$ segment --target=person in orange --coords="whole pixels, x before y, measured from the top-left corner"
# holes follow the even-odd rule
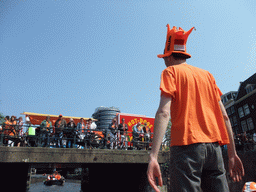
[[[57,171],[54,173],[54,177],[58,180],[62,179],[61,178],[61,176]]]
[[[4,135],[8,135],[10,127],[9,129],[9,126],[11,124],[9,120],[10,120],[9,117],[10,116],[7,116],[3,119],[5,120],[3,124],[3,127]]]
[[[256,183],[251,181],[252,182],[246,182],[242,190],[242,192],[256,192]]]
[[[222,155],[221,146],[227,144],[228,148],[229,166],[230,177],[236,182],[241,181],[244,174],[243,164],[237,154],[235,148],[231,125],[227,114],[220,97],[222,93],[217,86],[212,74],[205,70],[186,64],[186,60],[192,56],[186,52],[186,44],[188,35],[192,32],[193,28],[186,32],[181,27],[177,30],[176,26],[170,29],[169,23],[167,26],[167,36],[165,49],[163,54],[158,55],[159,58],[164,58],[165,64],[167,68],[162,71],[160,88],[161,92],[160,104],[155,116],[153,145],[150,154],[147,174],[150,185],[158,192],[156,177],[158,179],[160,187],[163,183],[158,161],[158,152],[169,121],[170,115],[172,124],[171,131],[171,151],[170,164],[172,165],[170,171],[170,185],[171,191],[179,192],[184,191],[197,192],[203,190],[204,192],[209,191],[214,192],[225,191],[229,191]]]

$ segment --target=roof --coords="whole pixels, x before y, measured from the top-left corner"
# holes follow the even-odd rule
[[[240,82],[240,84],[237,95],[236,100],[238,100],[247,94],[246,89],[245,89],[247,85],[251,84],[252,85],[256,84],[256,73],[254,74],[243,82]]]

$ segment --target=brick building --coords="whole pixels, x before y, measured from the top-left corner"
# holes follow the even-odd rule
[[[238,91],[232,91],[222,95],[221,99],[227,111],[227,113],[230,119],[233,130],[236,134],[242,133],[244,132],[251,133],[255,133],[256,113],[256,108],[255,110],[256,104],[256,73],[244,81],[239,83],[241,84],[240,85]]]

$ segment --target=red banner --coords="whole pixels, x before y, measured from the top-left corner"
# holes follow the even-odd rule
[[[133,137],[132,136],[132,127],[138,123],[139,121],[143,126],[146,122],[147,124],[147,125],[150,129],[151,133],[153,133],[154,127],[154,118],[148,117],[142,115],[138,115],[130,114],[119,113],[117,116],[118,120],[118,124],[120,124],[123,117],[125,120],[126,125],[127,123],[128,128],[128,132],[129,138],[128,136],[129,141],[131,141]]]

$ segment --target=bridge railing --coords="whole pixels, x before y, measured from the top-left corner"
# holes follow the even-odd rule
[[[138,134],[132,132],[125,131],[122,135],[119,130],[101,129],[81,129],[66,127],[62,128],[50,127],[41,127],[37,125],[18,125],[0,124],[0,145],[12,147],[12,146],[29,147],[48,147],[53,148],[57,147],[72,148],[86,148],[84,149],[93,148],[116,149],[150,149],[152,142],[153,134],[148,134],[144,133]]]

